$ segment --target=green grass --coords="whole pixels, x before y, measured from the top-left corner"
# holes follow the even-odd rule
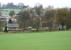
[[[28,33],[20,33],[16,34],[18,33],[14,33],[12,34],[13,33],[0,34],[0,50],[71,50],[71,31],[62,31],[60,32],[42,32]]]

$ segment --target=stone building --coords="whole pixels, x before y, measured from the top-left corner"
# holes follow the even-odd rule
[[[7,16],[0,16],[0,31],[3,31],[3,29],[6,23],[7,18],[5,17]]]
[[[19,30],[19,26],[16,19],[10,18],[9,19],[7,22],[7,27],[8,31],[15,31]]]

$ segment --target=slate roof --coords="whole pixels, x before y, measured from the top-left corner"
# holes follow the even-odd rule
[[[8,28],[12,27],[16,27],[14,28],[19,27],[17,23],[15,23],[9,24],[11,23],[7,24],[7,26]]]
[[[4,16],[0,16],[0,21],[6,21],[7,18]]]

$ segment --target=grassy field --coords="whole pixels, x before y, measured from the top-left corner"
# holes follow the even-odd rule
[[[11,34],[13,33],[0,34],[0,50],[71,50],[71,31],[63,31],[59,32],[42,32],[28,33],[15,33]]]

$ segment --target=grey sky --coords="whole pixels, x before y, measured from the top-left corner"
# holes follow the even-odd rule
[[[25,4],[26,5],[28,5],[32,7],[35,5],[37,4],[35,3],[40,3],[41,4],[45,7],[47,7],[49,5],[56,7],[71,7],[71,0],[0,0],[1,3],[3,4],[7,4],[8,2],[12,2],[16,4],[18,3],[22,3],[21,2]]]

